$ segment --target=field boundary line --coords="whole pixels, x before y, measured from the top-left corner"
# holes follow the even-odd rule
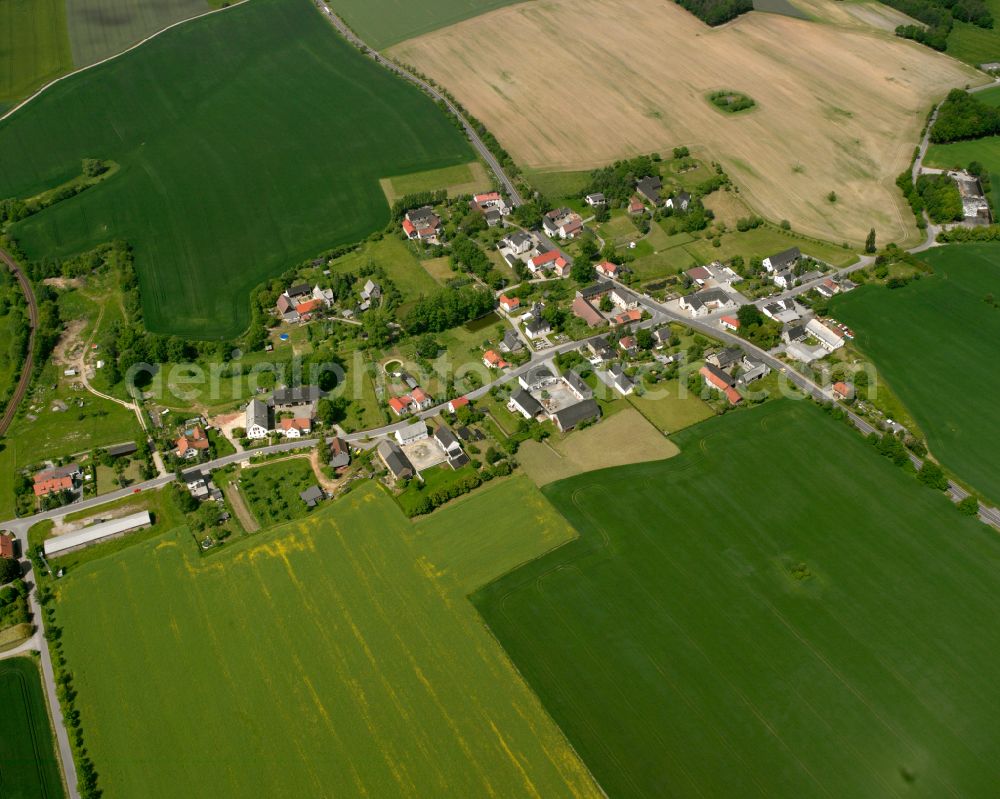
[[[150,34],[127,48],[95,62],[75,69],[48,82],[0,116],[0,122],[5,121],[16,112],[36,99],[53,86],[76,75],[114,60],[140,47],[164,33],[183,24],[234,8],[249,2],[249,0],[237,0],[231,4],[214,9],[177,21]]]

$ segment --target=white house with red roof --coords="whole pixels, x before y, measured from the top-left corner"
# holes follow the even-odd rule
[[[297,417],[295,418],[283,418],[278,421],[278,431],[287,438],[299,438],[310,433],[312,429],[312,423],[310,419],[305,417]]]
[[[474,195],[470,204],[472,207],[482,211],[497,209],[503,216],[509,214],[511,209],[506,203],[499,191],[491,191]]]
[[[609,261],[603,261],[595,266],[595,271],[602,276],[615,279],[619,277],[621,273],[621,267]]]
[[[726,315],[721,317],[720,324],[723,328],[734,332],[739,330],[740,326],[739,320],[733,316]]]
[[[710,364],[707,364],[700,369],[700,373],[703,377],[705,384],[719,391],[724,394],[731,405],[735,405],[742,402],[742,397],[736,390],[731,383],[732,378],[720,369]]]
[[[483,362],[486,367],[492,369],[504,369],[510,365],[494,350],[490,349],[485,352],[483,358]]]
[[[467,407],[469,403],[468,397],[462,396],[449,401],[447,406],[450,413],[455,413],[460,407]]]
[[[504,294],[501,294],[498,301],[499,307],[507,313],[511,313],[520,307],[520,299],[517,297],[509,297]]]
[[[550,236],[556,236],[562,239],[571,239],[581,234],[583,230],[583,221],[581,216],[567,208],[559,208],[548,212],[544,215],[542,223],[545,233]]]
[[[537,255],[531,258],[528,263],[528,269],[532,274],[536,274],[541,271],[554,271],[558,269],[562,270],[568,266],[569,262],[559,250],[555,249]]]

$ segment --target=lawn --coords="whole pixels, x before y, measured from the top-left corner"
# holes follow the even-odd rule
[[[543,442],[525,441],[519,446],[517,458],[527,475],[540,486],[588,471],[635,463],[659,460],[674,457],[678,452],[677,447],[657,430],[636,410],[627,408],[581,431],[575,431],[562,440],[550,438]]]
[[[780,401],[704,423],[678,436],[682,454],[670,460],[584,475],[547,486],[544,492],[582,536],[473,595],[491,629],[609,796],[650,797],[679,796],[991,796],[1000,777],[995,713],[1000,687],[990,654],[1000,645],[1000,623],[990,614],[969,611],[993,605],[1000,541],[977,521],[961,516],[947,499],[880,456],[856,432],[806,403]]]
[[[298,456],[294,456],[272,463],[243,469],[240,475],[239,490],[248,503],[255,518],[265,527],[305,517],[309,510],[298,494],[317,483],[316,477],[308,459]]]
[[[410,525],[386,493],[369,483],[307,518],[234,545],[204,559],[196,556],[186,532],[166,534],[67,574],[57,585],[56,611],[89,749],[105,795],[166,799],[197,794],[216,797],[397,796],[599,797],[599,789],[465,598],[468,589],[570,538],[573,532],[526,480],[503,482],[427,518],[418,528]],[[475,522],[500,503],[509,508],[510,526],[485,526]]]
[[[416,515],[419,501],[425,494],[448,488],[460,481],[476,474],[476,467],[470,464],[456,470],[445,464],[440,464],[420,472],[424,482],[417,480],[412,480],[407,488],[396,497],[401,509],[409,517]]]
[[[1000,33],[996,28],[984,29],[966,22],[956,21],[947,41],[947,54],[961,60],[974,65],[997,61],[1000,56]],[[1000,15],[1000,0],[984,0],[995,21]]]
[[[430,0],[424,4],[401,3],[396,0],[331,0],[330,7],[345,19],[355,32],[371,47],[382,49],[410,38],[443,28],[509,4],[515,0]]]
[[[72,69],[73,65],[67,28],[64,0],[0,0],[0,106],[22,99],[47,82]]]
[[[591,170],[563,171],[541,171],[528,169],[526,173],[526,177],[534,189],[538,191],[548,200],[553,201],[574,197],[587,187],[591,179]]]
[[[1000,373],[994,368],[1000,331],[1000,309],[984,300],[990,295],[1000,299],[1000,244],[974,244],[931,249],[920,256],[934,267],[936,274],[895,290],[868,286],[838,298],[832,305],[834,315],[856,331],[855,345],[873,359],[884,378],[907,407],[924,432],[932,453],[959,477],[996,502],[1000,502],[1000,474],[996,467],[996,454],[1000,444],[1000,427],[996,423],[996,398],[1000,388]]]
[[[857,261],[857,255],[854,251],[826,242],[805,238],[769,225],[762,226],[743,232],[732,231],[721,236],[720,247],[714,247],[712,241],[700,239],[684,247],[699,263],[708,263],[714,260],[727,261],[739,254],[748,261],[754,257],[763,258],[794,246],[799,246],[804,254],[820,259],[839,267],[846,266]]]
[[[382,189],[390,203],[406,195],[444,190],[452,197],[491,189],[490,179],[481,163],[476,160],[467,164],[463,164],[388,178],[383,178],[380,182]]]
[[[0,722],[0,758],[3,765],[2,791],[5,799],[58,799],[65,796],[59,762],[55,753],[50,721],[38,666],[32,658],[17,657],[0,661],[0,705],[4,710]]]
[[[381,266],[402,293],[406,301],[412,301],[422,296],[433,294],[441,288],[421,265],[417,254],[419,245],[408,243],[394,234],[383,236],[379,241],[367,243],[359,249],[332,262],[329,267],[333,272],[351,272],[357,274],[359,269],[370,264]]]
[[[153,3],[145,0],[64,0],[74,63],[78,66],[88,65],[121,51],[159,30],[178,21],[210,11],[209,3],[204,0],[159,0]]]
[[[965,141],[946,144],[936,144],[930,146],[925,160],[927,165],[940,168],[967,167],[971,161],[979,161],[990,174],[991,186],[990,202],[994,208],[1000,208],[1000,137],[994,136],[971,141]],[[976,94],[976,98],[981,98],[991,93]],[[1000,94],[995,95],[1000,106]]]
[[[699,396],[688,391],[686,386],[677,379],[658,384],[647,389],[647,393],[642,396],[633,394],[628,397],[629,402],[658,429],[665,433],[671,434],[711,417],[714,412]]]
[[[76,175],[83,157],[111,158],[122,166],[115,176],[14,226],[13,233],[30,257],[61,257],[116,236],[134,245],[147,326],[154,331],[203,338],[238,336],[249,321],[249,292],[255,285],[324,249],[363,238],[388,221],[388,207],[378,183],[379,177],[466,163],[471,158],[468,143],[431,100],[346,44],[307,0],[256,0],[240,7],[180,26],[125,56],[68,79],[0,125],[0,183],[10,195],[32,195]]]

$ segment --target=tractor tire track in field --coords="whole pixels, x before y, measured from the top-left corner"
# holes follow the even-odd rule
[[[0,258],[12,272],[20,285],[28,305],[30,330],[26,355],[18,383],[0,421],[0,436],[5,435],[28,388],[31,381],[34,363],[34,349],[38,319],[37,303],[29,280],[13,257],[6,250],[0,249]]]

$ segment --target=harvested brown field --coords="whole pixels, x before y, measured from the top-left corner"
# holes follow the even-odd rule
[[[544,442],[526,441],[519,448],[517,458],[526,473],[538,486],[596,469],[671,458],[679,453],[678,447],[661,433],[636,410],[628,408],[582,431],[574,432],[562,441],[548,440]]]
[[[537,0],[492,12],[399,45],[390,52],[440,81],[489,127],[515,159],[528,168],[570,170],[594,167],[628,155],[685,145],[701,145],[724,166],[756,211],[773,220],[787,219],[802,233],[859,244],[874,224],[882,242],[916,237],[911,215],[893,181],[907,165],[930,105],[951,87],[984,82],[986,77],[946,56],[886,34],[809,22],[772,14],[751,13],[714,30],[668,0]],[[705,100],[706,93],[722,88],[744,92],[759,106],[746,114],[722,115]]]

